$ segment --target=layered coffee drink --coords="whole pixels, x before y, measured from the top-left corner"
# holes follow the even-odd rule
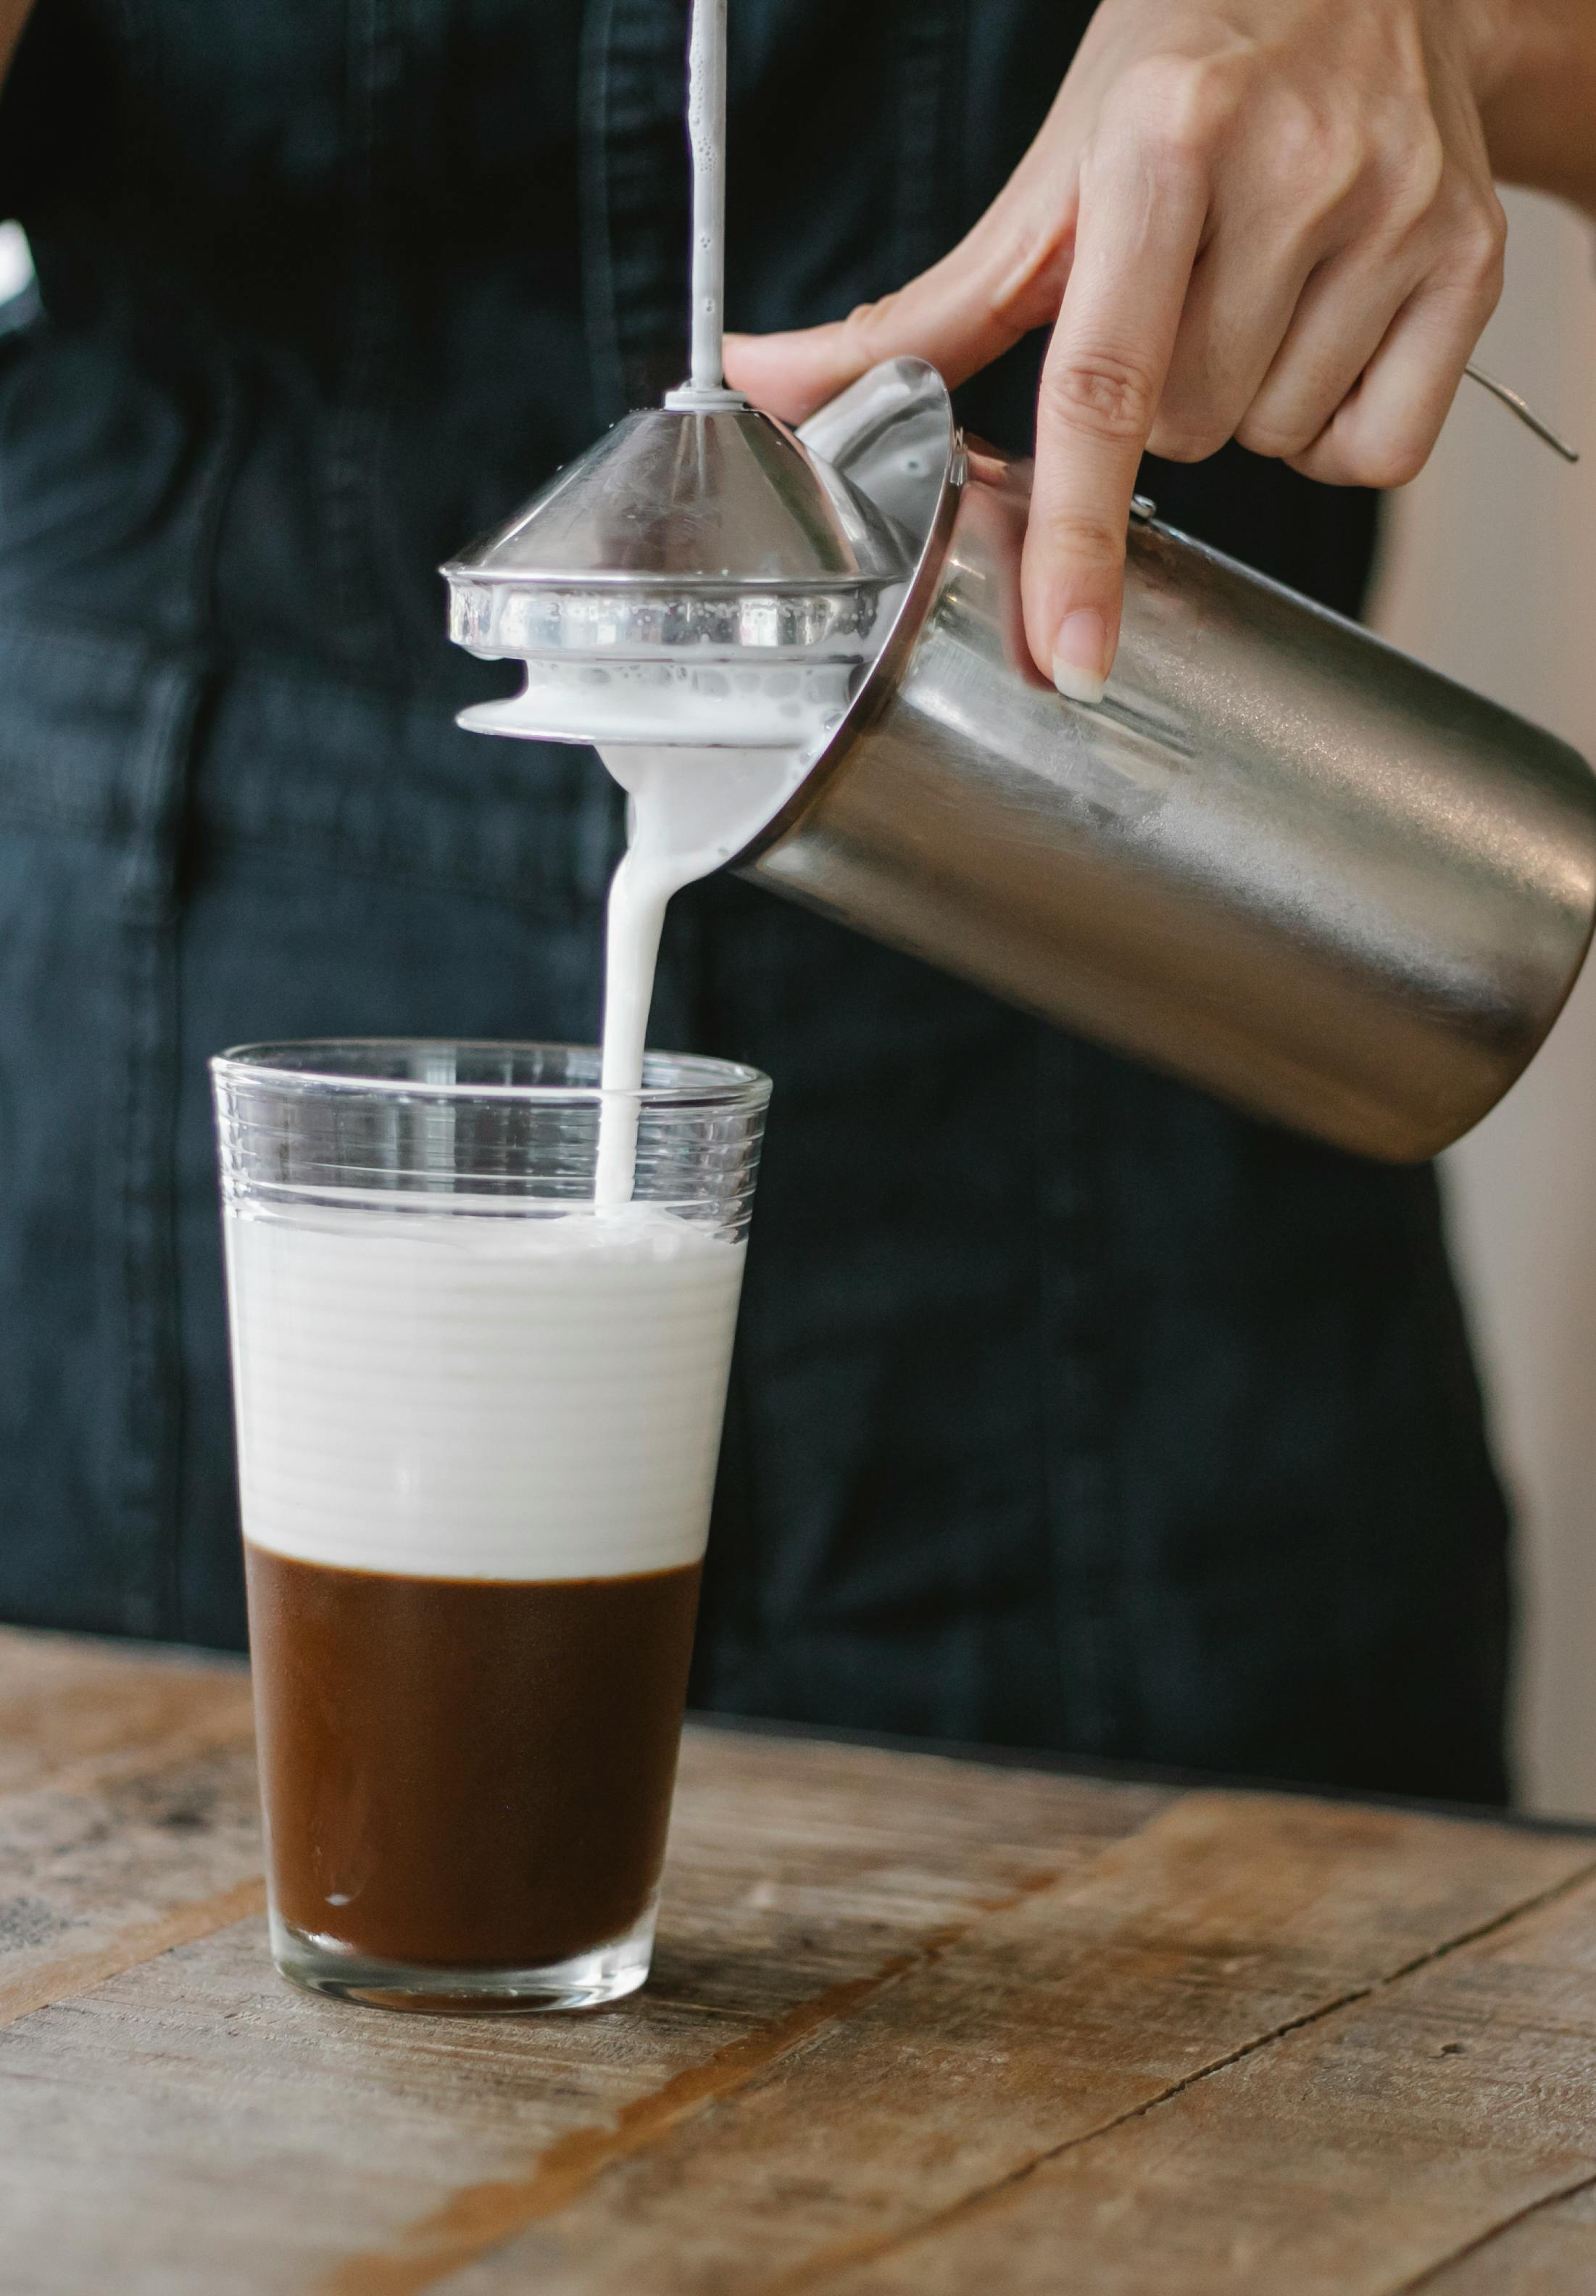
[[[329,1988],[397,1998],[407,1972],[422,1993],[471,1995],[474,1977],[503,1996],[558,1990],[551,1972],[599,1974],[641,1945],[644,1969],[665,1842],[743,1253],[741,1240],[649,1205],[468,1210],[450,1196],[430,1208],[234,1205],[226,1220],[242,1510],[274,1935],[284,1967],[314,1962]]]

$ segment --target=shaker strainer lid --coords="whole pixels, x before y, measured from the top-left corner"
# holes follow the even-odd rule
[[[557,476],[504,527],[446,565],[453,640],[480,656],[520,660],[527,677],[520,693],[466,709],[457,722],[471,730],[611,745],[817,748],[841,719],[862,668],[876,655],[916,555],[891,517],[780,423],[724,383],[722,323],[724,232],[725,0],[692,0],[688,117],[693,177],[689,379],[659,406],[632,413]]]
[[[877,652],[913,563],[912,546],[889,517],[778,422],[730,394],[683,391],[659,407],[632,413],[557,478],[500,531],[448,565],[451,637],[479,656],[518,660],[526,671],[520,693],[466,709],[457,720],[466,730],[606,745],[675,743],[744,749],[821,745],[845,712],[859,671]]]
[[[560,473],[508,523],[443,568],[451,589],[451,636],[473,651],[492,655],[669,655],[684,646],[806,652],[867,635],[880,592],[905,579],[912,558],[907,540],[866,496],[800,445],[786,426],[728,392],[710,405],[667,405],[632,413]]]

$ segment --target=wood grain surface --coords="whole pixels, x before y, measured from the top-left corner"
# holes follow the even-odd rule
[[[1183,1792],[799,1737],[689,1729],[653,1982],[637,1999],[595,2017],[479,2021],[391,2016],[311,1999],[277,1980],[266,1952],[246,1678],[238,1666],[0,1630],[0,2285],[5,2295],[400,2296],[427,2289],[460,2296],[965,2296],[970,2290],[1245,2292],[1566,2296],[1596,2288],[1596,1837],[1256,1792]]]

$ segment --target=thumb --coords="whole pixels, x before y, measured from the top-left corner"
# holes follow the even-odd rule
[[[801,422],[878,361],[857,332],[861,314],[855,313],[847,319],[805,329],[760,335],[728,333],[724,341],[724,370],[727,381],[756,404],[791,423]]]

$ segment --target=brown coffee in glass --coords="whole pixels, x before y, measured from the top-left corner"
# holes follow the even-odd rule
[[[657,1056],[622,1118],[637,1128],[637,1180],[632,1202],[595,1210],[592,1184],[604,1109],[595,1054],[561,1047],[358,1044],[248,1048],[216,1062],[240,1467],[274,1953],[284,1972],[318,1989],[384,2005],[489,2010],[591,2005],[634,1989],[648,1964],[766,1083],[751,1070]]]

